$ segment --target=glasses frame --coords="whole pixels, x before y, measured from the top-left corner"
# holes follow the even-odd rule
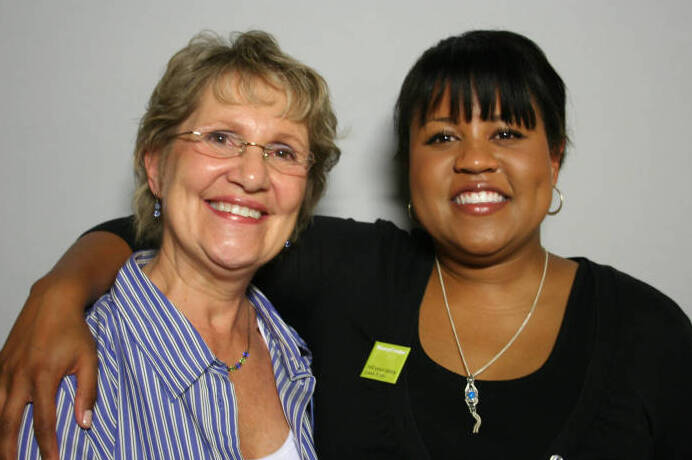
[[[211,129],[207,130],[191,130],[173,134],[173,138],[177,138],[183,136],[194,136],[194,142],[205,142],[204,136],[216,132],[233,134],[234,137],[238,139],[240,143],[240,147],[237,155],[227,156],[220,156],[210,155],[215,158],[224,159],[236,158],[242,156],[247,150],[248,146],[261,148],[262,152],[262,156],[263,160],[267,161],[271,158],[270,154],[273,150],[265,145],[245,140],[242,136],[227,130],[221,129]],[[307,176],[311,168],[315,164],[315,159],[312,152],[308,152],[307,159],[296,159],[295,162],[304,167],[304,175]],[[277,164],[269,161],[268,164],[276,171],[283,174],[292,175],[300,175],[288,173],[277,168]],[[296,154],[301,153],[290,148]]]

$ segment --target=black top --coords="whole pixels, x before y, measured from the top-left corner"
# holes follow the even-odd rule
[[[437,364],[422,349],[418,336],[414,337],[413,352],[409,360],[408,380],[412,409],[424,443],[432,458],[445,458],[449,452],[465,452],[471,459],[493,459],[506,458],[529,459],[549,458],[546,448],[560,432],[575,405],[582,387],[594,341],[594,307],[587,299],[593,298],[593,278],[586,263],[580,260],[560,331],[550,356],[540,369],[524,377],[506,381],[482,381],[482,374],[476,382],[480,398],[478,410],[483,419],[479,433],[472,434],[473,420],[464,401],[462,391],[466,384],[466,379]],[[463,341],[464,328],[460,332]]]
[[[422,352],[417,333],[419,307],[433,264],[433,250],[428,236],[420,232],[411,235],[382,220],[372,224],[318,216],[297,242],[260,271],[254,281],[312,347],[317,385],[315,396],[315,441],[321,458],[423,459],[432,458],[546,458],[557,454],[566,459],[692,459],[692,392],[692,325],[676,304],[655,289],[612,268],[581,259],[560,332],[551,355],[539,371],[520,379],[498,382],[478,381],[483,422],[480,434],[471,436],[471,420],[462,398],[463,378],[438,366]],[[396,385],[358,377],[375,340],[410,346],[412,351]],[[122,219],[94,228],[119,234],[135,248],[129,220]]]

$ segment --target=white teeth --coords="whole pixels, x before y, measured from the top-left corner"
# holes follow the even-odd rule
[[[469,204],[492,203],[497,203],[505,201],[507,199],[499,193],[492,191],[481,191],[479,192],[466,192],[456,196],[454,199],[455,203],[462,205]]]
[[[261,212],[253,209],[225,202],[220,202],[214,201],[210,202],[210,206],[214,209],[220,211],[230,213],[236,215],[258,219],[262,216]]]

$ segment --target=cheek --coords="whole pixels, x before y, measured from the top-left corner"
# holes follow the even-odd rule
[[[204,191],[212,185],[222,174],[221,167],[195,155],[182,155],[171,159],[166,166],[163,177],[162,190],[164,201],[168,201],[167,205],[184,206],[180,209],[187,209],[185,206],[192,204],[196,205]]]
[[[409,170],[409,185],[412,198],[423,200],[428,196],[436,193],[437,190],[443,190],[448,181],[452,179],[448,171],[451,167],[445,156],[441,155],[427,155],[422,152],[411,152]]]
[[[281,176],[272,181],[272,187],[274,190],[277,205],[282,214],[297,214],[301,206],[305,196],[307,182],[305,178],[301,178],[289,176]]]

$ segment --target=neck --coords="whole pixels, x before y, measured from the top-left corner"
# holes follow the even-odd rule
[[[540,245],[540,241],[536,241],[507,257],[489,264],[472,264],[441,251],[437,254],[449,297],[455,299],[452,305],[462,305],[466,308],[478,309],[488,311],[526,310],[527,306],[533,299],[542,275],[545,259],[545,249]]]
[[[237,319],[246,301],[245,294],[254,273],[250,271],[232,272],[197,262],[180,249],[165,241],[157,255],[143,270],[150,279],[199,331],[216,331],[220,334],[226,334],[239,326]]]

